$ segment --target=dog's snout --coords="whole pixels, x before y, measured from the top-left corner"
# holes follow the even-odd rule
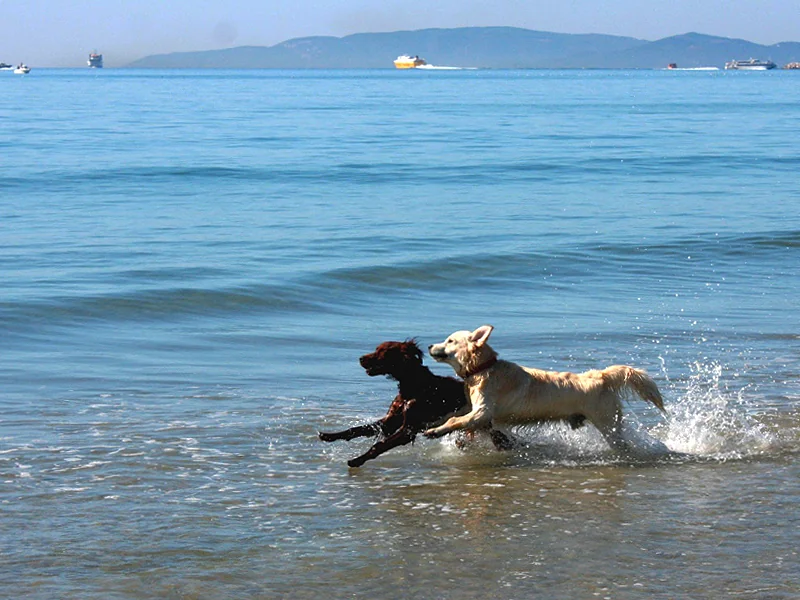
[[[429,352],[433,347],[435,345],[431,344],[428,347]]]

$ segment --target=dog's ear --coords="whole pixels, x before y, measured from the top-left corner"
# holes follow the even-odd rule
[[[416,338],[411,338],[406,340],[405,345],[406,355],[410,358],[415,359],[419,362],[422,363],[424,355],[420,349]]]
[[[493,330],[493,326],[489,325],[483,325],[471,333],[468,340],[478,346],[482,346],[487,342],[489,337]]]

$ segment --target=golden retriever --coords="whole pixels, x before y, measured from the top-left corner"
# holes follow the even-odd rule
[[[450,364],[458,375],[465,381],[471,406],[470,413],[453,417],[440,426],[428,429],[423,434],[428,437],[437,438],[457,430],[475,431],[503,425],[521,425],[558,420],[573,420],[580,416],[584,417],[595,426],[614,449],[625,450],[628,446],[622,435],[622,416],[621,397],[630,390],[664,412],[662,397],[654,381],[643,371],[629,366],[617,365],[601,370],[591,370],[580,374],[539,370],[520,366],[511,362],[498,359],[496,353],[487,342],[493,329],[492,325],[484,325],[473,331],[456,331],[443,342],[429,346],[429,353],[436,361]]]

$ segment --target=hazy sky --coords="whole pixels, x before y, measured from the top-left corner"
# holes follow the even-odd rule
[[[150,54],[252,45],[268,46],[296,37],[327,35],[339,37],[353,33],[470,26],[503,25],[566,33],[605,33],[651,40],[692,31],[771,44],[783,41],[800,41],[800,0],[539,0],[443,0],[417,2],[406,0],[101,0],[0,0],[0,61],[15,63],[23,61],[32,66],[85,66],[86,54],[95,49],[104,54],[106,66],[120,66]]]

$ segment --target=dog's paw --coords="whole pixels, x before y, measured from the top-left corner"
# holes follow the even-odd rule
[[[336,441],[338,438],[335,434],[322,432],[318,432],[318,436],[321,441],[330,442]]]
[[[437,428],[433,428],[424,431],[422,436],[432,439],[443,437],[447,433],[441,431]]]
[[[349,459],[347,463],[349,467],[353,468],[357,468],[362,466],[366,461],[367,460],[362,457],[355,457],[357,458]]]

